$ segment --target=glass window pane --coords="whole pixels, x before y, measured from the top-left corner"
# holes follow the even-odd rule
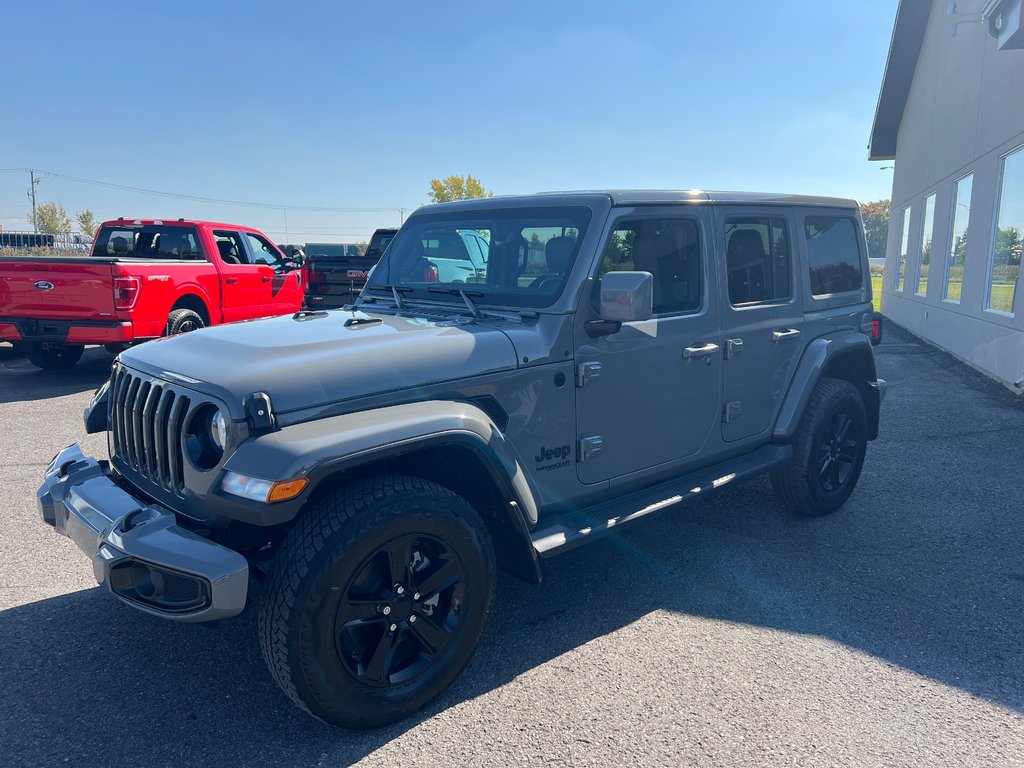
[[[1020,273],[1022,246],[1024,238],[1024,148],[1004,157],[998,219],[990,265],[990,281],[985,308],[1009,313],[1013,313],[1016,285]]]
[[[509,306],[548,307],[562,292],[584,236],[591,214],[588,208],[555,206],[451,211],[413,216],[396,235],[371,276],[366,290],[370,293],[389,293],[394,285],[406,298],[463,303],[459,290],[465,290],[475,303]]]
[[[922,237],[917,280],[916,295],[925,296],[927,292],[928,275],[929,271],[933,236],[935,200],[934,193],[925,198],[925,205],[922,229]]]
[[[278,261],[278,255],[275,249],[269,242],[258,236],[251,233],[246,233],[252,252],[253,263],[275,266]]]
[[[973,181],[973,175],[968,175],[956,183],[954,194],[953,224],[945,278],[944,298],[949,301],[960,303],[965,260]]]
[[[818,296],[861,289],[863,284],[860,254],[856,227],[852,219],[833,216],[807,216],[804,221],[810,272],[812,294]]]
[[[730,303],[735,306],[778,301],[788,299],[791,295],[791,259],[787,229],[784,219],[771,217],[729,218],[726,223],[726,256]]]
[[[906,264],[909,247],[909,229],[911,213],[911,206],[907,206],[903,211],[901,226],[901,237],[900,248],[898,256],[897,273],[896,291],[900,291],[904,290]]]
[[[696,311],[702,304],[701,249],[698,224],[692,219],[631,219],[618,222],[607,245],[599,274],[599,278],[612,271],[648,271],[654,276],[654,292],[653,311],[655,315],[662,315]]]

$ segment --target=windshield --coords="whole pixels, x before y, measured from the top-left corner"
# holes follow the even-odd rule
[[[367,290],[379,292],[392,285],[407,296],[462,303],[458,290],[463,290],[478,303],[509,306],[542,307],[550,305],[561,293],[591,216],[590,209],[582,207],[558,207],[472,211],[422,215],[412,218],[399,232],[369,281]],[[451,296],[444,295],[444,288],[450,289]]]

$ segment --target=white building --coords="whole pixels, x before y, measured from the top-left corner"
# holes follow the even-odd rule
[[[870,143],[870,160],[895,160],[890,224],[883,295],[883,312],[887,317],[1008,385],[1024,377],[1024,287],[1019,281],[1024,224],[1024,11],[1021,0],[900,0]]]

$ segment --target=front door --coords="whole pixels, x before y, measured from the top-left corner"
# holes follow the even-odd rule
[[[300,282],[300,271],[285,271],[283,267],[283,257],[276,247],[263,237],[254,233],[246,232],[245,237],[249,252],[249,262],[260,266],[262,315],[272,316],[293,313],[302,307],[303,289]]]
[[[684,214],[677,208],[627,208],[614,219],[596,275],[595,296],[582,299],[596,302],[600,278],[609,271],[648,271],[654,276],[654,314],[650,320],[623,324],[617,333],[593,339],[584,330],[588,311],[577,312],[576,343],[577,383],[577,469],[581,482],[595,483],[680,461],[701,451],[719,421],[722,361],[717,295],[707,287],[714,284],[714,270],[708,259],[707,233],[710,223],[706,209]]]
[[[213,233],[221,263],[221,297],[224,321],[229,322],[255,318],[263,315],[263,296],[269,292],[263,280],[269,276],[261,273],[271,271],[267,266],[250,264],[245,242],[240,232],[235,231],[215,230]]]
[[[771,429],[803,346],[803,313],[795,288],[797,282],[793,246],[794,220],[790,210],[759,207],[716,209],[716,229],[720,252],[725,254],[726,278],[720,281],[724,338],[724,389],[722,423],[722,440],[734,441],[766,433]]]

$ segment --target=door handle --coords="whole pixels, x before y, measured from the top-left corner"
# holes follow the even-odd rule
[[[233,278],[229,277],[225,279],[225,283],[228,284],[236,284],[237,282],[237,278]]]
[[[262,283],[270,283],[272,280],[272,278],[268,277],[262,277]]]
[[[682,350],[682,358],[688,359],[705,356],[715,353],[719,350],[719,345],[712,343],[704,343],[706,344],[695,345],[687,347]]]
[[[801,331],[797,329],[787,328],[785,329],[780,329],[772,331],[772,341],[776,343],[799,338],[801,335]]]

